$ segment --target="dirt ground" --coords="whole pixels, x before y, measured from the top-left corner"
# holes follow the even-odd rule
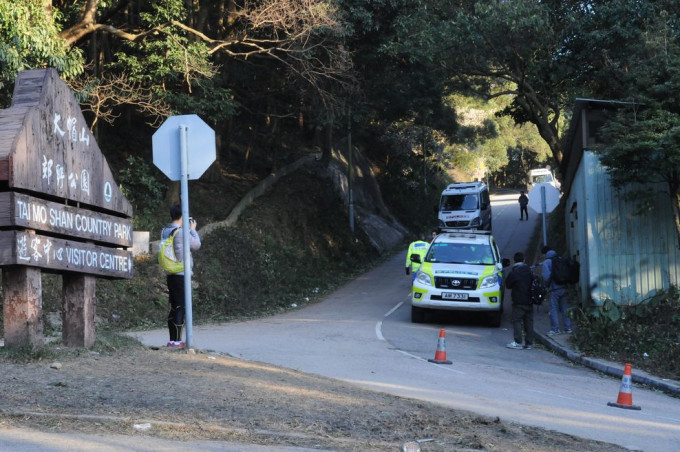
[[[29,427],[43,431],[105,434],[146,435],[179,440],[225,440],[265,445],[282,445],[344,451],[397,451],[406,440],[433,439],[420,445],[423,451],[501,450],[508,451],[619,451],[619,447],[442,407],[437,405],[362,389],[334,380],[260,363],[245,361],[218,354],[164,348],[152,349],[134,345],[112,351],[68,350],[56,348],[50,352],[49,358],[29,363],[17,363],[4,355],[0,355],[0,428]],[[141,431],[138,426],[150,423],[150,428]]]

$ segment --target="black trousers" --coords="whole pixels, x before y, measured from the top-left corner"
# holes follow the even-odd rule
[[[528,211],[527,206],[520,206],[520,219],[527,219],[528,221]]]
[[[524,345],[526,346],[533,345],[534,340],[533,323],[533,305],[513,304],[512,311],[512,317],[514,341],[520,344],[523,342],[522,337],[524,332]]]
[[[167,320],[169,332],[170,341],[181,341],[182,337],[182,331],[185,321],[185,312],[184,275],[167,275],[167,285],[169,292],[169,297],[170,309]]]

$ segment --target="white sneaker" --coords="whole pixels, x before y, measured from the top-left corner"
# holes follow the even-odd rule
[[[551,330],[546,333],[550,336],[558,335],[561,334],[560,330]]]
[[[520,344],[514,341],[512,342],[507,344],[506,347],[512,349],[523,349],[523,346]]]

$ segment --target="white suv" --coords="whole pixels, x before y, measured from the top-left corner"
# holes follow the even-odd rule
[[[413,283],[411,298],[412,309],[411,318],[414,323],[424,322],[425,309],[433,309],[487,312],[491,326],[500,326],[503,307],[503,267],[509,265],[509,260],[501,258],[496,244],[489,231],[453,230],[439,234],[431,244]],[[420,257],[409,257],[417,262]]]

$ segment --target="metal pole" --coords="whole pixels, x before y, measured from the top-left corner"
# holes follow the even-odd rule
[[[188,183],[188,129],[186,125],[179,125],[180,139],[181,179],[181,196],[182,218],[183,244],[184,264],[184,287],[185,309],[186,337],[186,345],[187,349],[192,347],[193,341],[192,314],[191,282],[192,264],[190,245],[189,206]]]
[[[543,240],[543,245],[547,247],[547,232],[546,209],[546,187],[541,185],[541,204],[542,218]]]
[[[353,234],[355,230],[354,217],[353,182],[352,184],[353,174],[353,153],[351,135],[351,107],[348,107],[347,123],[348,133],[348,179],[349,223],[350,229]]]
[[[426,150],[426,137],[425,126],[423,125],[422,143],[423,159],[423,191],[424,195],[427,195],[427,173]]]

